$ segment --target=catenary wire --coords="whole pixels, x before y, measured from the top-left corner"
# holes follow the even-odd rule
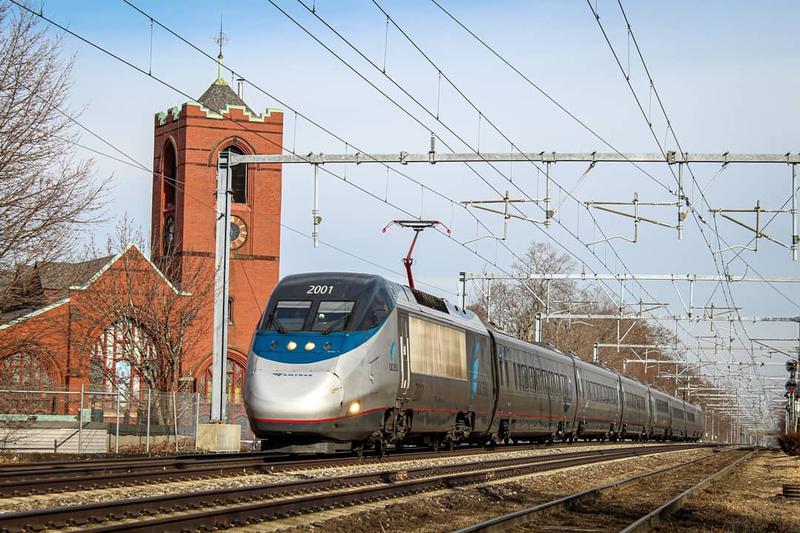
[[[191,100],[193,100],[191,96],[179,90],[165,81],[146,73],[134,65],[120,57],[106,50],[98,45],[58,24],[39,13],[28,10],[32,13],[43,18],[55,26],[72,35],[84,42],[90,45],[112,57],[122,62],[140,72],[152,78],[166,86],[185,96]],[[14,2],[19,8],[27,9],[26,6],[22,6],[18,2]],[[363,191],[365,192],[369,194],[368,191]],[[486,261],[490,263],[492,261]]]
[[[480,156],[480,152],[457,134],[449,127],[437,116],[436,116],[422,104],[404,88],[395,81],[348,40],[321,18],[316,12],[312,11],[312,14],[341,39],[365,60],[378,70],[385,76],[418,105],[442,125],[475,153]],[[311,32],[279,6],[272,0],[267,0],[270,3],[303,31],[311,37],[354,72],[362,79],[393,103],[402,111],[416,122],[426,128],[428,127],[414,116],[412,116],[408,110],[403,107],[376,86],[339,55],[315,36]],[[599,259],[595,252],[578,237],[556,219],[553,219],[562,227],[582,244],[610,271],[611,270],[605,262]],[[531,200],[530,196],[498,169],[488,161],[484,160],[486,162],[523,194]],[[561,243],[554,239],[557,245],[566,251],[570,255],[574,256],[585,265],[585,262],[581,261],[572,251],[568,249]],[[611,244],[611,246],[618,260],[625,266],[626,270],[630,273],[630,270],[616,251]],[[641,283],[637,281],[637,283],[640,287],[649,297],[654,298],[645,287]],[[630,294],[635,296],[628,286],[624,289]],[[303,2],[298,0],[300,4],[308,10],[311,11]],[[595,219],[595,223],[605,237],[605,233],[597,224]],[[395,25],[402,33],[402,29],[393,21]],[[516,210],[524,215],[518,207],[514,206]],[[439,67],[435,66],[440,73],[444,74]],[[496,188],[492,187],[498,194],[502,194]],[[690,352],[693,348],[684,345]],[[685,327],[679,325],[683,330],[688,333]],[[613,300],[606,290],[604,286],[604,291]],[[452,150],[447,144],[443,142],[448,148]],[[563,190],[561,186],[556,183],[559,188]],[[542,230],[537,225],[537,229]],[[453,85],[452,81],[448,81]],[[389,15],[384,11],[387,16]],[[591,214],[592,218],[595,217]]]
[[[240,72],[222,63],[222,67],[263,94],[274,100],[311,124],[335,139],[356,150],[367,157],[372,157],[360,149],[351,142],[343,138],[284,101],[242,76]],[[457,202],[451,198],[405,173],[385,163],[379,162],[382,166],[411,182],[421,187],[423,191],[428,190],[446,201],[450,202],[451,206],[458,205],[483,228],[491,234],[491,229],[478,217],[464,205]],[[202,55],[216,63],[218,59],[209,54],[171,28],[162,23],[150,14],[145,12],[128,0],[122,0],[136,11]],[[504,243],[504,247],[518,262],[525,263],[525,260]],[[297,155],[293,146],[292,150],[284,149],[288,152]]]
[[[87,38],[68,28],[48,17],[42,12],[35,11],[15,0],[9,0],[17,7],[44,20],[53,26],[101,52],[174,91],[193,102],[196,102],[195,98],[166,81],[142,69],[129,61]],[[410,217],[417,218],[415,214],[391,202],[387,201],[368,190],[323,167],[321,170],[382,203],[388,205]],[[447,235],[438,229],[438,232],[487,263],[492,265],[502,272],[509,274],[509,272],[476,251],[471,249],[464,243]],[[295,153],[278,143],[234,120],[227,118],[230,122],[287,152],[292,153],[298,157],[303,158],[305,157]],[[308,163],[312,162],[305,158]]]

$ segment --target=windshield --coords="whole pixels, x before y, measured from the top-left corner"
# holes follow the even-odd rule
[[[311,301],[279,301],[276,306],[272,314],[268,316],[264,329],[283,331],[298,331],[302,330],[311,307]]]
[[[321,301],[317,310],[315,319],[312,327],[312,331],[330,332],[337,331],[343,331],[353,310],[354,302],[342,301]]]
[[[323,334],[337,332],[370,330],[383,324],[390,315],[395,305],[394,292],[396,286],[377,276],[362,274],[336,273],[312,273],[287,276],[275,288],[271,296],[260,329],[280,332],[305,331]]]

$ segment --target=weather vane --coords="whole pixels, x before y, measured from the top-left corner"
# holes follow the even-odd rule
[[[217,57],[218,61],[218,79],[222,79],[222,69],[223,51],[223,47],[229,40],[228,36],[223,32],[223,17],[221,13],[220,18],[220,24],[219,33],[213,37],[214,42],[218,44],[219,48],[219,52]]]

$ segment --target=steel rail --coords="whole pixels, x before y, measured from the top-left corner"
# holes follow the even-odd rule
[[[122,500],[5,514],[0,521],[0,531],[10,532],[80,526],[83,530],[92,523],[140,517],[136,522],[127,522],[99,527],[96,531],[136,530],[141,531],[165,531],[207,528],[219,525],[241,525],[237,520],[255,520],[351,503],[479,482],[592,463],[704,447],[708,444],[616,448],[548,455],[426,467],[415,469],[377,472],[330,478],[311,479],[277,484],[268,484]],[[200,510],[184,514],[142,520],[143,515],[161,514],[196,508]],[[338,492],[292,497],[292,495],[333,490]],[[256,503],[241,504],[252,500],[262,500]],[[372,485],[365,488],[355,488],[364,485]]]
[[[719,457],[718,455],[711,455],[665,467],[656,470],[633,476],[597,487],[592,488],[536,505],[532,507],[513,512],[486,520],[461,529],[454,533],[495,533],[509,531],[515,528],[526,525],[535,520],[539,513],[546,511],[550,511],[560,508],[575,509],[581,501],[591,500],[608,491],[622,487],[646,478],[683,468],[711,459]],[[713,475],[716,476],[749,457],[755,452],[751,453],[737,460]],[[739,448],[728,451],[734,454]]]
[[[391,455],[382,459],[375,456],[353,457],[346,453],[330,454],[317,458],[291,458],[290,454],[263,453],[198,455],[173,457],[103,460],[87,465],[79,461],[59,464],[55,463],[46,468],[35,465],[26,466],[18,465],[0,468],[0,497],[10,497],[41,493],[49,493],[146,483],[207,478],[239,474],[282,471],[290,469],[307,469],[367,463],[379,461],[390,462],[405,460],[494,453],[483,449],[467,448],[431,452],[427,449]],[[542,449],[545,445],[538,444],[515,447],[510,450]],[[504,447],[495,452],[510,451]],[[594,446],[582,442],[582,446]]]
[[[622,530],[621,533],[630,533],[640,531],[647,531],[666,517],[679,509],[687,497],[703,488],[723,476],[734,467],[753,456],[757,452],[754,450],[742,457],[731,464],[709,476],[659,507],[631,524]]]

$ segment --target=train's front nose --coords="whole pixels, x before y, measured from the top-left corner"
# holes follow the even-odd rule
[[[340,379],[328,365],[294,365],[277,363],[257,356],[252,356],[245,389],[245,401],[252,424],[257,434],[294,432],[300,433],[317,429],[319,424],[325,421],[337,418],[343,409],[343,387]]]
[[[245,403],[252,428],[256,436],[274,444],[331,441],[347,442],[367,439],[381,423],[385,407],[378,405],[370,395],[372,386],[367,343],[385,322],[392,310],[394,299],[387,282],[381,278],[365,274],[320,273],[295,275],[284,278],[275,288],[253,339],[245,384]]]

